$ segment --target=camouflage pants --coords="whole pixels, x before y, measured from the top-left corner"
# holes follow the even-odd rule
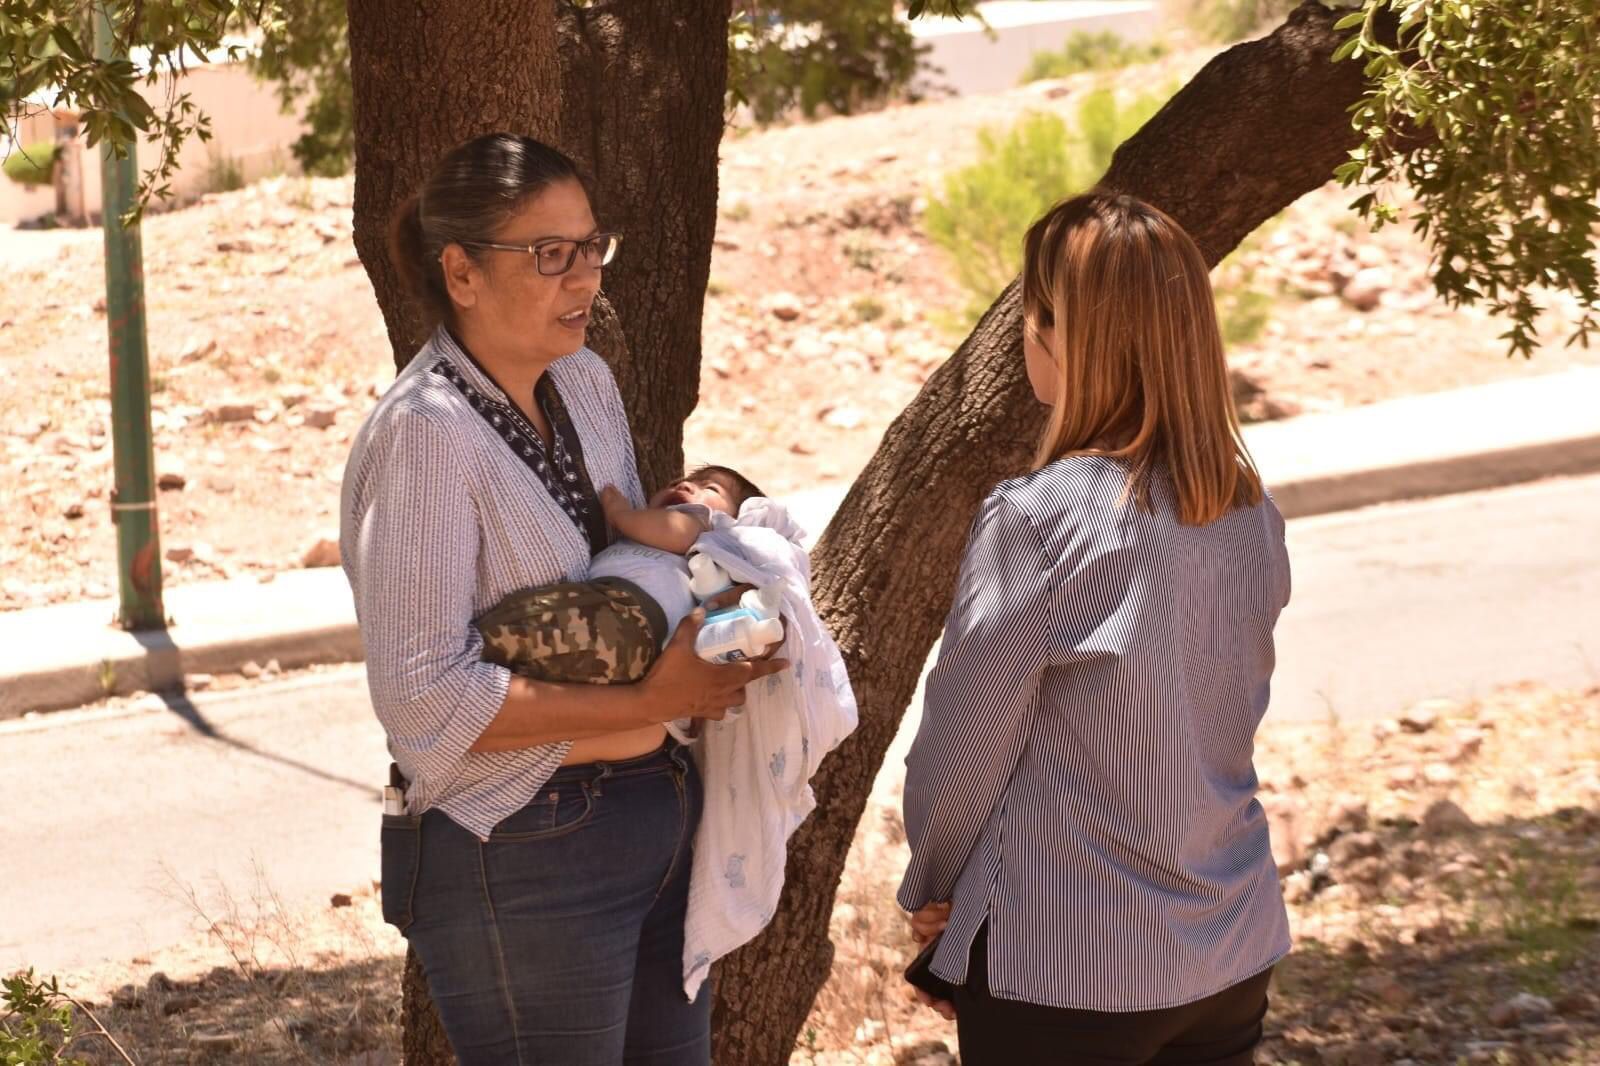
[[[511,593],[474,622],[484,639],[482,659],[505,666],[518,675],[542,681],[599,684],[628,683],[643,678],[666,640],[668,621],[656,601],[632,582],[608,576],[589,581],[559,583]]]

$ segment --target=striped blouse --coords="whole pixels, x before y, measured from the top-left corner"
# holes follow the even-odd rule
[[[571,748],[569,741],[496,754],[468,751],[500,710],[510,683],[507,669],[480,660],[481,638],[470,622],[513,590],[586,577],[591,556],[587,538],[538,477],[471,405],[451,378],[457,375],[478,391],[497,396],[498,386],[440,328],[406,367],[361,427],[346,465],[341,502],[341,559],[351,585],[366,652],[370,695],[393,757],[408,778],[407,811],[414,814],[436,807],[481,838],[532,799]],[[577,431],[585,464],[596,489],[612,483],[639,506],[643,502],[626,415],[610,369],[593,351],[582,349],[551,364],[548,371]]]
[[[1127,467],[1105,457],[1068,457],[994,489],[973,523],[937,665],[928,678],[922,724],[907,759],[904,805],[911,860],[897,899],[908,910],[951,899],[952,916],[933,961],[934,973],[964,983],[971,944],[986,921],[988,979],[995,996],[1048,1006],[1118,1012],[1166,1008],[1201,999],[1262,971],[1289,951],[1289,932],[1252,762],[1254,734],[1267,706],[1274,653],[1272,630],[1291,588],[1283,521],[1270,499],[1199,528],[1178,524],[1170,479],[1157,475],[1151,513],[1122,501]]]

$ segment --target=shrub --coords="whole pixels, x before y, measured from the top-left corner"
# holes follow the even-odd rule
[[[25,148],[13,147],[4,160],[3,171],[10,180],[29,187],[48,185],[53,181],[53,172],[58,150],[56,146],[47,142],[39,142]]]
[[[1072,129],[1055,113],[1027,114],[1006,132],[990,127],[979,132],[980,161],[945,176],[943,195],[931,197],[924,221],[929,237],[951,257],[958,281],[971,297],[964,324],[970,327],[1021,269],[1023,235],[1027,227],[1055,202],[1090,187],[1108,167],[1115,148],[1149,119],[1172,93],[1146,94],[1121,105],[1109,89],[1099,89],[1088,95],[1078,109]]]
[[[233,191],[244,187],[246,183],[241,163],[236,157],[221,153],[213,153],[208,160],[205,181],[205,188],[208,193],[216,193]]]
[[[1074,32],[1059,50],[1035,52],[1021,79],[1023,83],[1052,78],[1059,78],[1086,71],[1112,70],[1161,58],[1168,51],[1161,42],[1142,43],[1130,42],[1111,30],[1097,33]]]

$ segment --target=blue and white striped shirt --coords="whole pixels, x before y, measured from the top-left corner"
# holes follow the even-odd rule
[[[436,808],[485,840],[497,823],[528,804],[569,752],[570,741],[495,753],[469,750],[501,709],[509,686],[509,670],[481,660],[482,638],[471,621],[512,591],[586,577],[590,562],[590,540],[541,479],[439,369],[441,362],[479,393],[498,397],[501,391],[441,327],[402,372],[360,429],[347,464],[341,500],[341,560],[352,587],[373,706],[387,734],[389,750],[408,780],[407,811],[414,814]],[[595,488],[613,484],[638,506],[643,501],[626,414],[612,374],[598,354],[583,348],[547,367],[581,443],[584,463]]]
[[[1163,472],[1152,487],[1153,512],[1122,502],[1128,467],[1112,458],[1079,456],[996,486],[973,523],[937,665],[928,678],[922,725],[906,762],[905,821],[912,857],[898,896],[906,910],[952,899],[952,914],[932,968],[945,979],[964,983],[972,941],[986,920],[988,980],[994,996],[1048,1006],[1118,1012],[1166,1008],[1204,998],[1261,971],[1288,953],[1289,932],[1252,760],[1254,734],[1267,706],[1274,655],[1272,629],[1291,589],[1283,521],[1270,499],[1199,528],[1179,524],[1171,482]]]

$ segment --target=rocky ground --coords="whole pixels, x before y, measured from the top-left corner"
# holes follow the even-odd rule
[[[1525,684],[1467,703],[1430,701],[1373,724],[1268,724],[1259,737],[1257,764],[1297,946],[1277,969],[1261,1062],[1275,1066],[1362,1066],[1476,1063],[1577,1066],[1600,1063],[1600,686],[1573,693]],[[158,954],[63,979],[137,1062],[335,1063],[398,1066],[400,942],[382,922],[372,884],[362,885],[310,913],[288,913],[263,883],[207,908],[195,901],[197,937]],[[906,859],[895,774],[885,774],[861,823],[832,920],[836,962],[791,1061],[804,1066],[956,1066],[954,1027],[913,1002],[898,975],[913,953],[909,931],[891,898]],[[95,1064],[122,1061],[101,1038],[87,1037],[73,1049]]]
[[[864,464],[883,430],[959,340],[951,325],[966,300],[919,221],[944,172],[972,160],[981,126],[1008,123],[1030,108],[1074,115],[1089,75],[1015,90],[732,136],[723,145],[719,224],[705,317],[701,405],[686,429],[690,461],[737,458],[765,486],[779,493],[850,479]],[[337,521],[337,485],[352,433],[393,373],[380,318],[350,240],[351,182],[283,178],[148,218],[144,238],[161,529],[168,583],[297,567]],[[1219,284],[1265,292],[1273,313],[1259,340],[1232,352],[1241,399],[1250,418],[1278,417],[1600,361],[1600,353],[1549,346],[1532,363],[1506,360],[1498,324],[1475,311],[1451,311],[1431,297],[1425,251],[1404,227],[1368,235],[1344,208],[1350,194],[1328,187],[1294,205],[1219,272]],[[102,263],[94,233],[0,231],[0,381],[0,482],[13,513],[0,535],[0,611],[114,593],[114,533],[107,504],[112,484]],[[1172,82],[1198,67],[1204,54],[1188,53],[1111,77],[1131,89]],[[1560,301],[1551,328],[1559,339]]]

